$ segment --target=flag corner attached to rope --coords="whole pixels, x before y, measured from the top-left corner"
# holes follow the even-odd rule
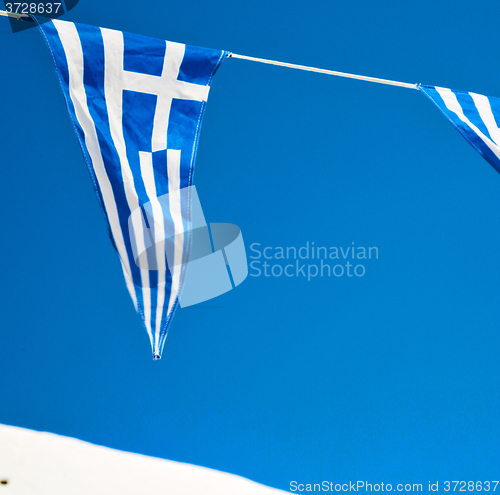
[[[470,92],[460,91],[434,86],[429,86],[418,84],[418,89],[423,93],[437,106],[450,122],[484,159],[485,158],[500,174],[500,98],[486,96]]]

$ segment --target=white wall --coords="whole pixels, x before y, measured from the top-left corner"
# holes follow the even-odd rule
[[[72,438],[10,426],[0,425],[0,480],[7,480],[7,485],[0,484],[0,495],[130,495],[153,493],[173,495],[255,495],[267,495],[284,493],[238,476],[197,466],[130,453],[95,445]]]

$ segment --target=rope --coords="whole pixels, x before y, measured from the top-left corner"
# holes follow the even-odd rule
[[[412,84],[390,80],[365,76],[323,69],[300,65],[264,59],[229,53],[228,57],[241,59],[273,65],[286,67],[301,70],[326,74],[372,82],[389,85],[403,87],[413,89],[418,89],[417,84]],[[3,16],[15,18],[19,20],[26,18],[26,20],[30,20],[30,16],[26,14],[22,14],[12,13],[0,10],[0,15]]]
[[[418,89],[417,84],[413,84],[395,81],[384,79],[365,76],[335,71],[288,63],[264,59],[230,53],[227,57],[237,58],[267,64],[280,66],[312,72],[316,72],[331,75],[372,82],[389,85],[403,87],[413,89]]]
[[[19,20],[20,20],[26,17],[29,18],[29,15],[27,14],[20,14],[8,12],[1,10],[0,11],[0,16],[15,18]]]

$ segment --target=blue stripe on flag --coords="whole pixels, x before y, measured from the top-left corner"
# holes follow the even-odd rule
[[[163,69],[163,62],[166,49],[166,45],[164,41],[152,38],[137,35],[123,32],[124,44],[124,62],[123,66],[124,70],[128,71],[160,76]],[[143,55],[147,52],[147,58]]]

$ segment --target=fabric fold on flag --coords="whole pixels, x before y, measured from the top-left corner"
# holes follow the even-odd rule
[[[87,164],[96,194],[104,212],[114,246],[119,256],[127,288],[151,342],[154,360],[160,358],[171,321],[177,307],[184,276],[182,263],[175,263],[171,273],[163,251],[157,251],[153,270],[139,266],[134,258],[132,243],[145,243],[148,233],[139,231],[132,240],[127,223],[132,213],[148,204],[156,205],[159,197],[169,194],[169,208],[154,208],[154,243],[162,247],[161,238],[167,230],[181,240],[180,257],[184,258],[189,254],[191,210],[189,191],[193,182],[194,166],[201,124],[212,79],[228,52],[220,50],[201,48],[108,29],[57,20],[38,25],[51,53],[70,116]]]
[[[453,90],[446,88],[431,86],[418,85],[418,89],[422,92],[436,105],[452,124],[473,147],[500,173],[500,98],[490,97],[470,92]]]

